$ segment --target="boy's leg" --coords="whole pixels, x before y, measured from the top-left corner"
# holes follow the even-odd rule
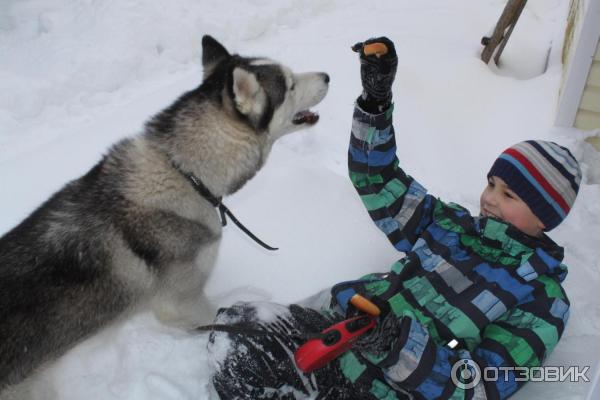
[[[372,382],[368,382],[364,373],[358,382],[353,383],[343,375],[338,360],[310,374],[305,374],[298,370],[293,359],[294,352],[305,340],[311,334],[320,332],[335,322],[313,310],[295,305],[288,307],[266,303],[238,304],[219,312],[216,323],[268,331],[270,335],[234,334],[215,332],[211,334],[209,348],[215,362],[216,372],[213,378],[213,383],[216,391],[222,399],[273,399],[290,400],[310,398],[321,400],[375,400],[379,397],[374,395]],[[382,371],[372,371],[379,377]]]
[[[269,305],[268,312],[260,305],[240,304],[227,309],[220,310],[215,323],[254,329],[273,333],[268,335],[258,335],[250,333],[234,333],[212,332],[209,341],[209,349],[212,354],[216,348],[224,358],[221,362],[217,361],[216,372],[212,380],[216,391],[222,399],[294,399],[294,392],[305,392],[304,384],[297,375],[296,371],[288,361],[289,356],[287,353],[293,339],[290,337],[286,338],[265,326],[259,319],[259,311],[264,312],[263,318],[268,315],[267,319],[286,320],[287,308]]]

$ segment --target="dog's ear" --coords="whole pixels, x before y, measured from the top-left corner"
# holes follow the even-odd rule
[[[263,107],[266,99],[266,94],[254,74],[242,68],[238,67],[233,70],[233,85],[234,99],[236,107],[242,114],[250,116],[259,114]]]
[[[204,35],[202,39],[202,45],[203,49],[202,53],[202,60],[204,71],[204,78],[210,75],[216,66],[222,61],[230,57],[229,53],[222,44],[221,44],[215,39],[209,35]]]

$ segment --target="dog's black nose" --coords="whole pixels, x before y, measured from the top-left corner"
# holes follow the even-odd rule
[[[329,83],[330,81],[330,76],[326,73],[324,73],[323,76],[325,83]]]

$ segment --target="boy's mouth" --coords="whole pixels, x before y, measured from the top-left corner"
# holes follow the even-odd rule
[[[492,217],[499,220],[502,220],[502,218],[495,214],[491,212],[484,208],[483,207],[481,214],[485,217]]]

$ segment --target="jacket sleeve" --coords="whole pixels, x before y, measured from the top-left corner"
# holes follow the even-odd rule
[[[482,340],[473,350],[455,350],[445,346],[435,344],[424,327],[415,319],[405,316],[402,321],[402,333],[393,345],[390,354],[379,362],[368,354],[363,355],[383,369],[388,379],[415,393],[417,398],[432,399],[505,399],[513,394],[524,385],[528,378],[526,373],[527,367],[539,367],[554,348],[562,335],[568,318],[569,303],[560,285],[548,277],[545,283],[546,294],[507,311],[499,318],[485,328],[482,335]],[[468,366],[475,380],[463,381],[462,386],[454,384],[453,379],[460,375],[462,365]],[[502,367],[487,371],[491,367]]]
[[[350,178],[369,214],[379,229],[384,232],[394,247],[400,251],[408,251],[426,227],[431,223],[434,200],[421,185],[401,169],[396,154],[396,143],[392,121],[393,105],[385,113],[374,115],[363,111],[359,106],[355,105],[348,157],[348,165]]]

